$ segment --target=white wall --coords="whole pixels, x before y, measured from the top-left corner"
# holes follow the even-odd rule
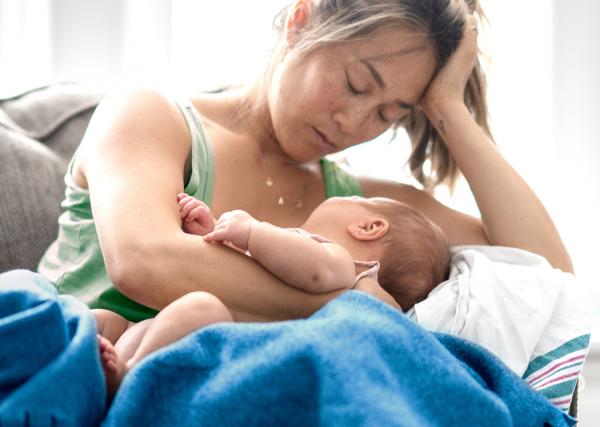
[[[121,0],[52,0],[51,14],[52,20],[50,38],[51,42],[53,78],[57,80],[77,80],[84,76],[87,81],[96,82],[114,75],[114,71],[120,62],[121,48],[121,42],[123,34],[123,5]]]
[[[600,15],[600,3],[596,0],[554,0],[555,15],[553,40],[554,48],[554,128],[559,166],[555,172],[559,182],[558,191],[563,195],[558,217],[565,240],[574,259],[578,276],[588,282],[596,304],[596,315],[600,319],[600,290],[597,271],[600,241],[600,229],[598,224],[600,217],[600,27],[597,22]],[[600,320],[594,337],[600,344]]]
[[[51,22],[50,9],[50,0],[0,0],[0,95],[9,94],[44,81],[52,73],[51,60],[51,41],[49,35]]]

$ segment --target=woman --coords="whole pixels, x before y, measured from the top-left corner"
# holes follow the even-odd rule
[[[59,237],[40,263],[40,270],[64,292],[76,294],[94,307],[111,309],[134,321],[146,318],[184,294],[200,289],[218,296],[231,311],[235,320],[272,320],[305,317],[338,294],[310,295],[285,285],[242,254],[209,244],[182,231],[175,196],[184,189],[211,204],[215,216],[232,209],[244,209],[259,219],[287,227],[299,226],[319,203],[332,193],[333,184],[322,185],[334,166],[318,160],[323,156],[372,139],[394,125],[406,125],[414,144],[410,163],[414,175],[428,188],[443,182],[453,183],[458,167],[469,183],[481,212],[481,221],[445,207],[424,191],[396,183],[361,177],[355,186],[351,177],[341,177],[350,189],[344,193],[389,197],[406,203],[425,213],[445,231],[451,244],[489,244],[521,248],[544,256],[556,268],[572,272],[570,259],[548,213],[528,186],[500,155],[488,136],[482,78],[478,64],[475,20],[468,14],[480,12],[476,1],[414,0],[347,1],[299,0],[280,15],[280,39],[263,79],[252,86],[192,100],[193,107],[180,107],[169,98],[148,90],[106,98],[96,112],[67,174],[68,189]],[[423,172],[424,161],[431,160],[433,174],[427,177]]]

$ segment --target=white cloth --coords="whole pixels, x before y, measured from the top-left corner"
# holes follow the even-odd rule
[[[583,340],[586,354],[592,323],[592,312],[584,289],[572,274],[555,269],[542,257],[526,251],[512,248],[487,246],[460,246],[452,248],[450,278],[436,287],[425,300],[415,305],[412,315],[419,324],[429,330],[453,334],[481,345],[496,355],[521,377],[531,361],[554,350],[579,337],[588,336]]]

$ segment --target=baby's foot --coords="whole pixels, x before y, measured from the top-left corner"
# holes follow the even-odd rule
[[[106,338],[100,335],[97,335],[102,364],[105,376],[108,398],[112,399],[118,388],[126,371],[125,364],[118,356],[112,343]]]

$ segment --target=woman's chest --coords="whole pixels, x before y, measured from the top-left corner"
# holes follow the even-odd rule
[[[222,139],[213,143],[213,148],[215,167],[211,208],[216,217],[226,211],[237,209],[245,210],[257,219],[286,227],[296,227],[303,223],[315,207],[325,199],[325,190],[320,170],[308,167],[277,166],[273,163],[266,162],[261,158],[258,150],[244,141]]]

